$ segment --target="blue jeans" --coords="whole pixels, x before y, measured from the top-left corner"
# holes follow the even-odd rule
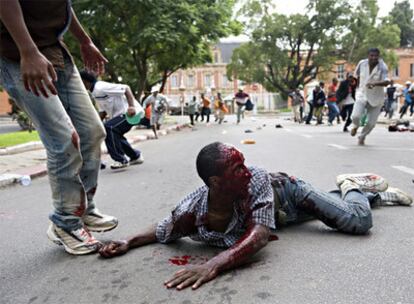
[[[104,124],[107,135],[105,141],[108,151],[112,159],[118,162],[125,163],[129,162],[125,156],[125,154],[132,160],[138,159],[140,156],[140,151],[133,149],[127,140],[124,136],[132,127],[127,121],[125,115],[119,115],[121,116],[114,117],[106,122]]]
[[[244,120],[244,116],[245,106],[243,105],[237,105],[237,123],[240,123],[241,118],[243,118]]]
[[[370,204],[367,195],[357,190],[348,192],[342,200],[341,194],[337,192],[330,193],[320,190],[301,180],[297,180],[293,182],[288,179],[286,179],[283,189],[284,198],[281,199],[285,202],[282,209],[287,213],[287,223],[296,223],[300,222],[304,214],[311,216],[320,220],[328,226],[344,233],[357,234],[365,234],[372,226],[372,217]]]
[[[37,96],[31,92],[25,90],[22,80],[19,63],[12,62],[0,57],[0,82],[12,98],[16,101],[17,105],[27,113],[33,122],[47,151],[47,163],[49,180],[51,187],[54,210],[49,217],[51,221],[61,228],[69,230],[77,229],[83,226],[82,216],[92,211],[95,207],[93,199],[97,186],[97,181],[100,164],[101,143],[105,137],[105,130],[83,84],[78,71],[69,58],[65,59],[65,67],[61,69],[56,69],[58,79],[55,85],[58,92],[56,96],[49,93],[49,98]]]
[[[327,103],[329,112],[328,115],[328,122],[331,123],[333,122],[339,113],[340,112],[338,106],[336,102],[330,102],[328,101]]]

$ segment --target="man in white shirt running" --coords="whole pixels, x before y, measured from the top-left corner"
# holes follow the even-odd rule
[[[111,165],[111,169],[119,169],[127,167],[129,165],[142,164],[144,160],[142,154],[139,150],[132,148],[128,141],[124,136],[133,126],[127,122],[126,115],[135,116],[137,103],[129,86],[124,84],[116,84],[103,81],[97,81],[95,76],[83,70],[80,74],[84,83],[86,88],[91,92],[97,104],[101,119],[106,119],[104,124],[107,135],[105,141],[109,153],[111,157],[115,162]]]
[[[390,82],[388,78],[388,69],[383,60],[379,58],[381,52],[376,48],[371,48],[368,52],[368,58],[360,61],[356,67],[355,74],[358,80],[358,86],[356,92],[356,102],[355,102],[352,114],[352,123],[351,136],[355,136],[360,125],[361,118],[366,110],[367,114],[367,123],[363,128],[358,138],[358,145],[364,145],[366,136],[374,129],[384,103],[384,87],[388,86]]]

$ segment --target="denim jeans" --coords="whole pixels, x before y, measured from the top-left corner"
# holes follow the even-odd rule
[[[140,151],[133,149],[127,140],[124,136],[127,132],[131,130],[132,126],[127,121],[125,115],[120,115],[109,120],[104,124],[107,135],[105,141],[108,151],[112,159],[118,162],[125,163],[129,162],[125,155],[125,154],[132,160],[138,159],[140,156]]]
[[[337,104],[336,102],[332,102],[328,101],[327,103],[329,112],[328,115],[328,122],[331,123],[333,122],[339,113],[339,109]]]
[[[291,181],[287,178],[283,187],[284,199],[285,203],[282,208],[287,214],[287,223],[297,223],[304,219],[306,214],[320,220],[328,226],[344,233],[357,234],[365,234],[372,226],[372,217],[370,204],[367,195],[357,190],[348,192],[342,200],[340,193],[335,192],[331,193],[320,190],[301,180]]]
[[[82,216],[92,211],[95,207],[93,199],[97,186],[97,181],[100,164],[100,145],[105,136],[105,131],[97,113],[82,82],[78,71],[68,57],[65,61],[65,67],[61,69],[56,69],[58,79],[55,85],[58,92],[56,96],[49,93],[49,98],[38,96],[24,89],[19,64],[0,57],[0,82],[12,98],[16,101],[17,105],[27,113],[33,122],[47,151],[47,164],[49,180],[52,192],[52,198],[54,210],[49,217],[51,221],[61,228],[70,230],[77,229],[83,226]]]

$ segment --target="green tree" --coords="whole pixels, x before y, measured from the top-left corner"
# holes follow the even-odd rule
[[[400,46],[404,46],[413,45],[414,41],[414,28],[413,15],[413,11],[408,0],[400,2],[395,2],[393,8],[389,14],[388,18],[390,23],[398,25],[401,31],[400,36]]]
[[[362,0],[358,6],[351,13],[348,25],[349,29],[348,33],[344,36],[341,44],[342,54],[342,58],[352,63],[356,63],[367,56],[367,50],[372,47],[376,47],[380,49],[381,55],[384,59],[391,67],[397,64],[398,59],[393,49],[399,46],[400,40],[400,30],[398,25],[394,24],[388,19],[384,19],[382,22],[378,17],[378,13],[379,9],[376,0]]]
[[[239,33],[240,25],[231,19],[232,11],[235,0],[216,1],[204,0],[159,0],[155,1],[147,0],[128,1],[124,0],[83,0],[74,2],[73,6],[81,22],[97,46],[109,60],[106,79],[113,81],[118,81],[119,76],[135,90],[138,97],[146,89],[157,83],[165,83],[167,77],[177,70],[206,62],[211,59],[209,45],[221,38],[233,33]],[[80,58],[78,49],[71,48],[76,59]],[[68,43],[73,44],[70,38]]]
[[[269,13],[269,9],[261,10],[262,4],[269,5],[269,1],[249,1],[246,15],[254,20],[247,25],[250,31],[251,41],[236,49],[227,70],[228,77],[235,76],[239,79],[249,82],[257,82],[263,84],[268,91],[279,91],[285,96],[300,84],[305,84],[316,78],[317,74],[329,70],[337,59],[336,55],[339,38],[345,27],[350,8],[346,0],[310,0],[306,14],[297,14],[288,16],[276,13]]]

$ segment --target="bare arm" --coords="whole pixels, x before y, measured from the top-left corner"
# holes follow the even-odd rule
[[[48,97],[46,89],[47,87],[53,95],[58,94],[52,80],[57,82],[57,76],[52,64],[41,54],[30,35],[24,20],[22,11],[18,0],[11,0],[9,1],[0,1],[0,18],[3,23],[11,35],[19,50],[20,58],[21,56],[20,66],[23,82],[26,90],[31,91],[39,97],[39,91],[43,96]]]
[[[125,94],[128,104],[127,114],[130,116],[134,116],[136,113],[135,104],[134,106],[134,101],[135,99],[133,94],[129,86],[127,86],[125,92]]]
[[[188,267],[179,271],[169,280],[165,282],[167,288],[175,287],[180,290],[192,285],[192,289],[196,289],[204,283],[213,279],[220,273],[226,270],[234,268],[244,263],[249,258],[261,249],[267,245],[268,239],[270,233],[269,228],[262,225],[255,225],[250,227],[239,241],[235,245],[219,254],[204,264],[195,266]]]
[[[99,254],[103,257],[110,258],[124,254],[131,249],[145,245],[157,242],[156,233],[156,225],[153,225],[141,233],[140,233],[125,240],[112,241],[104,246],[99,250]]]
[[[79,41],[82,58],[84,63],[87,70],[92,71],[99,75],[104,73],[104,64],[108,62],[108,61],[97,48],[83,28],[76,16],[76,15],[72,7],[72,20],[69,28],[71,32],[76,38]]]

